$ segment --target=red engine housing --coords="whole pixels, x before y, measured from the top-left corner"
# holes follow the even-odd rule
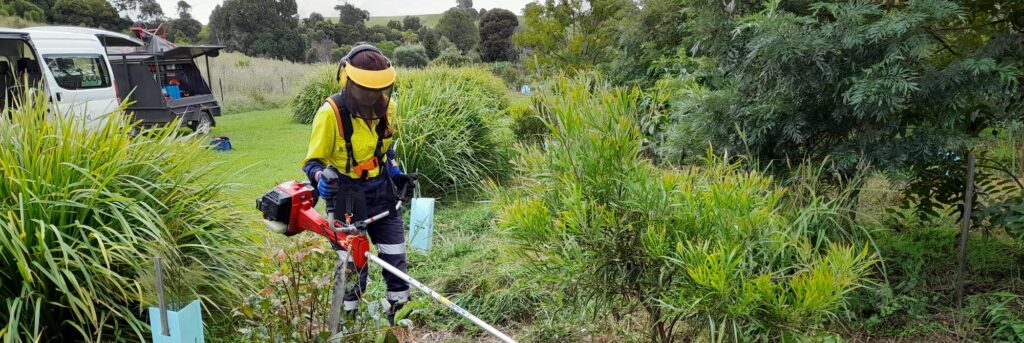
[[[349,252],[353,262],[357,268],[363,268],[367,264],[365,254],[369,249],[369,239],[364,235],[349,233],[338,233],[331,230],[327,220],[317,212],[314,206],[314,200],[313,189],[310,185],[296,181],[288,181],[277,186],[257,200],[257,207],[263,214],[263,218],[269,221],[287,224],[287,231],[283,234],[290,236],[306,231],[312,232],[327,238],[337,247]]]

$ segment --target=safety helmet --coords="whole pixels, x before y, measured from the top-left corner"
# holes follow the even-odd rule
[[[341,60],[338,68],[337,79],[340,83],[344,80],[350,80],[357,85],[367,89],[376,90],[383,90],[392,87],[396,79],[396,72],[390,60],[387,60],[387,68],[383,70],[377,70],[377,71],[361,69],[351,64],[350,61],[354,56],[362,52],[368,51],[372,51],[384,56],[382,52],[375,46],[368,44],[361,44],[352,48]]]
[[[390,60],[375,46],[367,44],[359,44],[352,48],[342,59],[338,66],[337,81],[348,90],[342,93],[347,94],[345,104],[353,115],[366,119],[377,119],[385,116],[388,111],[396,77],[396,72]],[[350,62],[357,54],[372,51],[383,57],[386,62],[386,67],[382,70],[369,70],[358,68]],[[359,94],[373,96],[372,94],[379,94],[370,103],[366,103]],[[369,111],[365,107],[361,110],[355,106],[356,101],[369,106]]]

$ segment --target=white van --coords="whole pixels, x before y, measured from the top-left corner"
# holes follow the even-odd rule
[[[115,110],[119,104],[113,76],[104,46],[96,35],[40,29],[16,29],[0,28],[0,86],[3,90],[3,106],[10,106],[24,93],[42,88],[48,95],[57,113],[81,116],[92,122]]]

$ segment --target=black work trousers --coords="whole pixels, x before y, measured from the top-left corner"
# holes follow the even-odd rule
[[[367,216],[372,216],[387,210],[391,210],[391,215],[369,225],[367,231],[371,243],[375,245],[378,253],[378,257],[403,272],[408,271],[404,226],[401,215],[394,208],[396,201],[389,182],[382,179],[364,183]],[[360,299],[366,288],[369,264],[360,270],[356,268],[350,256],[347,266],[348,288],[344,300],[343,309],[347,311],[357,310]],[[386,299],[392,304],[403,303],[409,299],[410,294],[408,283],[391,273],[382,269],[382,275],[387,287]],[[335,217],[344,218],[339,205]],[[353,284],[356,278],[358,274],[358,281]]]

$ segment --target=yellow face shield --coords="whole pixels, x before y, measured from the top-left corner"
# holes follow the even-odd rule
[[[381,90],[391,87],[394,83],[396,79],[396,70],[392,67],[378,71],[366,70],[355,67],[348,63],[346,63],[343,71],[345,75],[340,75],[340,80],[350,79],[356,84],[368,89]]]

